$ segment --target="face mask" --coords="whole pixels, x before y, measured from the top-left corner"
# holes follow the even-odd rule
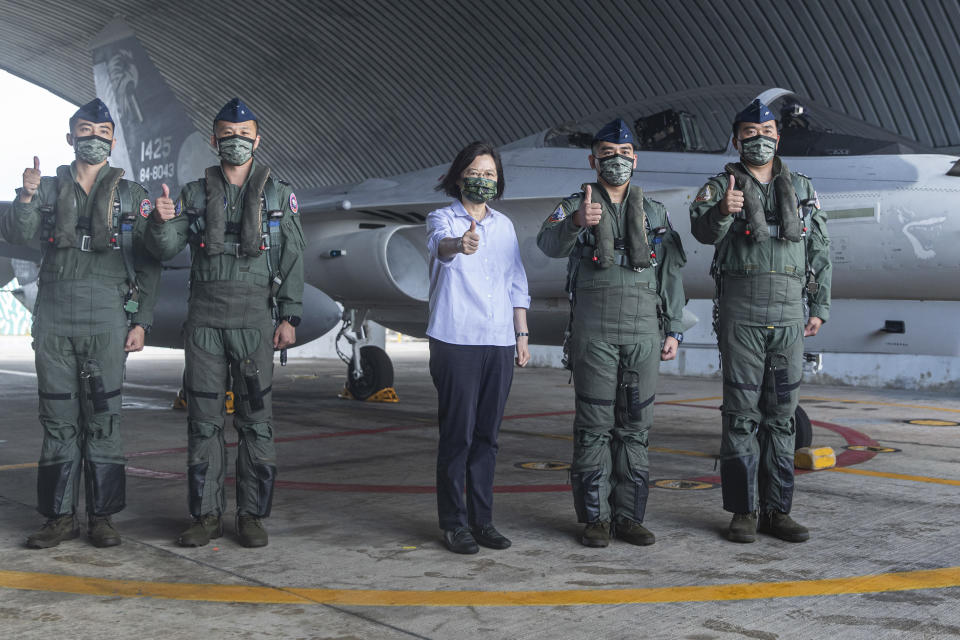
[[[242,165],[251,159],[255,140],[238,135],[235,135],[217,139],[220,158],[229,164],[237,166]]]
[[[479,204],[486,202],[496,196],[498,184],[496,180],[479,177],[473,178],[463,178],[463,186],[461,190],[462,196],[471,202]]]
[[[626,183],[630,178],[634,170],[633,165],[634,159],[620,155],[613,155],[599,159],[598,162],[599,175],[605,182],[613,186],[620,186]]]
[[[101,163],[106,160],[111,151],[112,141],[95,135],[76,137],[74,141],[75,154],[77,159],[85,163],[92,165],[96,165]]]
[[[747,163],[754,166],[761,166],[765,165],[771,161],[775,154],[777,140],[766,136],[757,135],[740,141],[740,154],[742,159]]]

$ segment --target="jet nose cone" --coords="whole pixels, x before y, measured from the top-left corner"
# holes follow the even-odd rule
[[[338,304],[319,289],[308,284],[304,284],[303,303],[304,309],[301,323],[297,328],[297,344],[302,345],[323,335],[340,323],[342,313]]]

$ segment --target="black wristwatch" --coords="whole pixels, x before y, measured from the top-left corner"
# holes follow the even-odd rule
[[[288,322],[292,327],[296,328],[301,322],[301,317],[294,315],[289,315],[287,316],[283,316],[281,320]]]
[[[139,326],[144,329],[145,335],[149,335],[151,331],[152,327],[150,324],[140,323],[134,323],[133,326]]]
[[[675,332],[671,331],[666,333],[666,337],[672,337],[676,339],[679,344],[683,342],[684,337],[682,332]]]

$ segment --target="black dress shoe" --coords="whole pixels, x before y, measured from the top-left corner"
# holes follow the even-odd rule
[[[452,552],[462,554],[474,554],[478,552],[479,548],[475,539],[469,528],[465,527],[459,527],[455,529],[445,530],[443,534],[443,541],[446,547]]]
[[[472,528],[473,537],[478,544],[489,548],[501,550],[511,546],[511,541],[496,530],[492,523],[477,527]]]

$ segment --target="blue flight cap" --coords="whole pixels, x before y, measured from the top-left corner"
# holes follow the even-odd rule
[[[99,98],[95,98],[79,108],[70,119],[71,125],[79,119],[87,120],[95,124],[108,122],[112,124],[115,124],[107,107]]]
[[[635,144],[634,138],[630,128],[624,120],[618,118],[604,125],[594,136],[593,143],[602,141],[609,142],[616,144]]]
[[[777,119],[767,105],[762,102],[757,98],[752,102],[737,115],[734,121],[734,125],[744,122],[753,123],[762,123]]]
[[[247,105],[239,97],[234,97],[222,107],[214,119],[214,126],[217,121],[223,121],[235,123],[249,121],[258,121],[257,117]]]

